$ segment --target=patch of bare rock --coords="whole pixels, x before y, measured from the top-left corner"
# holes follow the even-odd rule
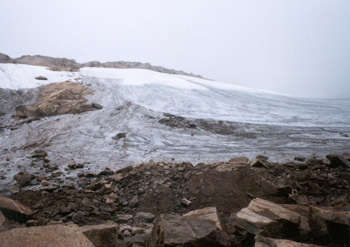
[[[43,242],[54,239],[62,246],[222,246],[253,246],[257,247],[276,246],[293,246],[297,247],[320,246],[350,246],[350,213],[349,209],[350,173],[347,156],[332,155],[323,160],[313,158],[305,161],[291,162],[283,164],[269,162],[267,157],[259,157],[251,162],[245,157],[235,158],[228,161],[208,164],[202,163],[195,166],[189,163],[148,162],[114,171],[107,168],[96,174],[90,172],[81,164],[73,163],[67,165],[65,171],[79,171],[76,180],[69,183],[52,172],[46,177],[22,172],[16,175],[17,187],[10,197],[0,197],[1,223],[0,243],[5,243],[9,246],[21,246],[17,240],[30,246],[38,246],[38,239]],[[35,160],[47,160],[43,165],[50,166],[47,153],[41,149],[32,155]],[[25,189],[35,185],[35,189]]]
[[[36,117],[42,117],[66,114],[74,114],[100,109],[103,107],[96,103],[88,103],[84,96],[93,93],[93,90],[86,87],[81,84],[67,81],[67,82],[49,84],[41,87],[39,93],[37,100],[33,104],[27,105],[23,105],[17,106],[13,117],[21,118]]]

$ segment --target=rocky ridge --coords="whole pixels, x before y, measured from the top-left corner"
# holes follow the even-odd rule
[[[194,77],[203,78],[199,75],[196,75],[191,73],[187,73],[183,71],[180,71],[166,68],[159,66],[154,66],[148,63],[132,62],[119,61],[102,63],[98,61],[92,61],[84,63],[78,63],[75,59],[59,58],[55,58],[46,56],[36,55],[31,56],[29,55],[22,56],[18,58],[12,58],[7,55],[0,53],[0,63],[9,63],[22,64],[42,66],[48,67],[52,70],[57,71],[65,70],[66,71],[77,71],[81,68],[86,67],[116,68],[122,69],[129,68],[147,69],[163,73],[185,75]]]
[[[96,246],[283,246],[348,246],[350,221],[349,205],[350,176],[349,155],[342,156],[330,155],[321,160],[315,158],[304,161],[304,157],[296,157],[296,161],[283,164],[269,162],[267,157],[261,156],[251,162],[246,158],[234,158],[227,162],[205,163],[194,166],[190,163],[156,163],[152,161],[114,171],[107,168],[95,174],[85,170],[83,164],[71,163],[66,166],[67,175],[70,171],[78,171],[76,178],[69,178],[65,174],[49,170],[46,177],[24,172],[16,175],[17,185],[11,189],[11,197],[0,200],[0,208],[6,218],[2,225],[4,233],[0,233],[0,240],[7,239],[20,226],[22,236],[30,236],[29,231],[40,229],[47,231],[45,227],[73,227],[80,226],[80,231]],[[46,151],[38,150],[33,155],[33,163],[41,164],[46,169],[51,166]],[[103,243],[100,237],[103,232],[109,232],[110,240]],[[8,204],[3,204],[4,199]]]

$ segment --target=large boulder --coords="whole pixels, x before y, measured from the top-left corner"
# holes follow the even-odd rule
[[[119,226],[114,224],[102,224],[100,225],[88,225],[80,227],[81,230],[84,235],[93,243],[95,247],[113,247],[117,246],[118,238],[118,234]]]
[[[310,226],[314,237],[321,240],[325,242],[329,242],[336,243],[340,246],[345,246],[345,244],[350,243],[350,211],[337,211],[334,209],[325,209],[314,207],[310,207],[309,212],[309,216]]]
[[[251,201],[248,207],[241,209],[233,218],[234,233],[236,239],[242,239],[251,238],[256,235],[260,234],[264,234],[265,236],[282,238],[292,238],[308,231],[310,231],[307,218],[294,211],[288,209],[278,204],[262,199],[256,198]]]
[[[217,216],[215,208],[207,208],[205,209],[197,210],[186,214],[182,216],[178,215],[163,214],[158,217],[151,233],[149,245],[153,247],[160,246],[229,246],[230,244],[228,237],[222,230],[222,228]]]
[[[24,228],[16,228],[9,231],[1,232],[0,235],[0,240],[1,246],[12,247],[48,247],[46,246],[55,247],[95,247],[83,234],[80,229],[77,225],[51,225],[49,226],[32,227]]]

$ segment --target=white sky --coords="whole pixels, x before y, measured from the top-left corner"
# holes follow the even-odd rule
[[[342,97],[350,98],[350,0],[239,0],[98,0],[0,0],[0,51],[13,57],[38,54],[59,57],[73,58],[80,62],[92,60],[107,61],[139,61],[200,74],[205,77],[301,97]]]

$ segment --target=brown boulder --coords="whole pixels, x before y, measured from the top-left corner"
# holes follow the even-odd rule
[[[119,226],[114,224],[104,224],[100,225],[89,225],[80,227],[80,229],[85,236],[86,237],[93,243],[95,247],[113,247],[117,246],[118,238],[118,234]]]
[[[33,212],[31,209],[12,199],[4,197],[0,195],[0,210],[10,211],[18,213],[24,215],[29,216],[33,214]]]
[[[12,247],[48,247],[46,246],[55,247],[94,247],[94,245],[83,235],[78,226],[74,225],[52,225],[48,226],[34,227],[12,229],[12,230],[0,233],[0,240],[1,246]]]
[[[211,208],[206,208],[190,212],[182,216],[177,215],[163,214],[157,217],[157,219],[151,233],[150,238],[149,246],[155,247],[156,246],[223,246],[229,246],[230,244],[228,237],[225,232],[223,232],[215,210]]]
[[[16,113],[12,116],[21,118],[32,117],[41,117],[58,115],[65,114],[76,114],[81,113],[86,111],[90,111],[98,109],[102,109],[102,106],[96,103],[88,104],[84,96],[92,93],[94,91],[86,87],[81,84],[67,81],[67,82],[49,84],[41,87],[40,90],[39,95],[35,103],[25,106],[23,105],[16,107]]]
[[[25,186],[29,184],[30,182],[34,177],[33,175],[25,171],[24,172],[20,172],[14,176],[14,178],[19,185],[21,186]]]

